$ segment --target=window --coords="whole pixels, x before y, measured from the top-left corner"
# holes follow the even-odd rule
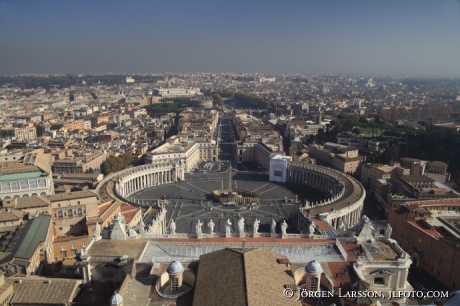
[[[57,217],[59,218],[63,218],[63,215],[61,210],[60,209],[57,213]]]
[[[446,269],[450,270],[448,269],[450,269],[450,264],[448,261],[446,264]]]
[[[179,289],[178,283],[178,279],[176,277],[172,277],[171,280],[171,291],[173,292],[177,292]]]
[[[312,277],[310,283],[310,291],[318,291],[318,278],[316,277]]]
[[[72,217],[73,213],[71,209],[69,209],[68,212],[68,216],[71,217]]]
[[[374,285],[382,286],[386,285],[385,284],[384,278],[379,277],[375,277],[377,278],[374,278]]]

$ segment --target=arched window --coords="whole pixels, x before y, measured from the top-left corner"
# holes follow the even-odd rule
[[[58,213],[57,214],[58,218],[62,218],[63,216],[62,211],[60,210],[56,212]]]
[[[71,217],[72,217],[73,213],[71,209],[69,209],[68,212],[68,216]]]
[[[77,211],[78,216],[81,216],[82,214],[82,209],[80,208],[78,208]]]
[[[311,278],[310,287],[310,291],[318,291],[318,279],[317,277],[313,277]]]

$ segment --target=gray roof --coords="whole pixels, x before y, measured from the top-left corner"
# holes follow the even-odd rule
[[[404,175],[401,177],[407,181],[412,182],[434,182],[434,180],[433,179],[426,176],[420,175]]]
[[[29,260],[41,242],[45,241],[48,233],[48,229],[51,221],[51,216],[47,215],[39,215],[39,216],[18,227],[16,231],[2,237],[1,243],[0,260],[0,264],[11,261],[13,258]]]
[[[48,233],[48,229],[51,221],[51,216],[47,215],[40,215],[31,221],[32,225],[30,226],[17,251],[14,257],[26,259],[32,258],[31,257],[40,243],[45,241]]]

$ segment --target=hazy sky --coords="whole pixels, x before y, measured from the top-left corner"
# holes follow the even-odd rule
[[[227,0],[104,1],[100,0],[82,1],[41,1],[0,0],[0,73],[93,73],[116,72],[126,73],[147,72],[228,72],[295,73],[308,74],[317,73],[383,75],[427,75],[460,76],[460,1],[454,0],[281,0],[277,1]]]

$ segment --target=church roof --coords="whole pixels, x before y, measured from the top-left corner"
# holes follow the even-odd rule
[[[201,306],[214,305],[299,305],[294,299],[287,299],[283,297],[282,293],[286,285],[296,284],[289,267],[286,265],[287,259],[285,256],[259,248],[255,249],[248,248],[232,249],[227,248],[201,256],[199,263],[194,295],[193,304]],[[213,295],[208,293],[213,291]]]

